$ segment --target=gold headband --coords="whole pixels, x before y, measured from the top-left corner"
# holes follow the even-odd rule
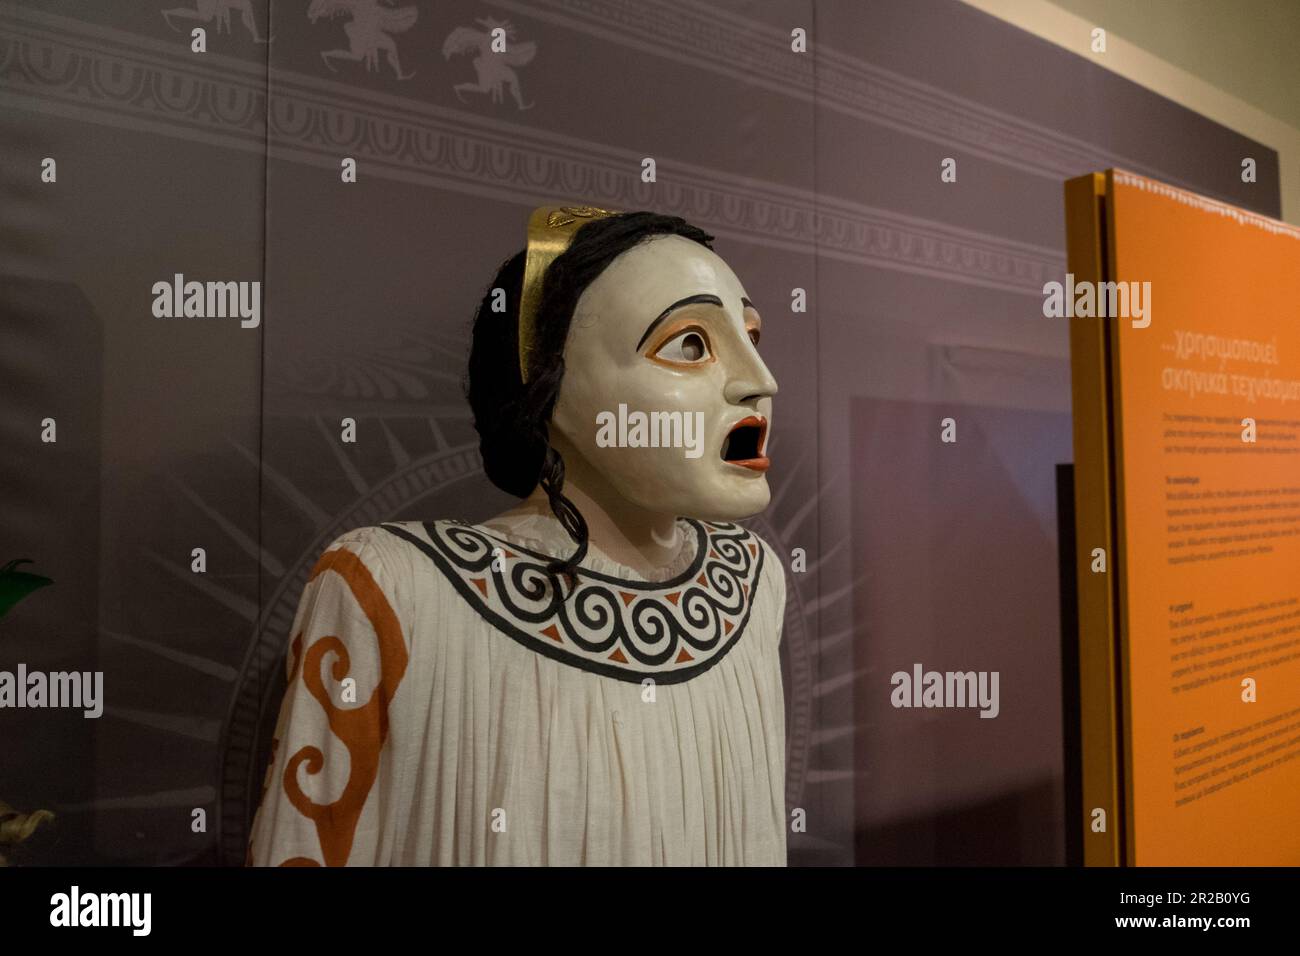
[[[518,322],[518,350],[521,381],[528,382],[529,358],[534,349],[536,312],[540,303],[544,273],[552,261],[567,249],[578,229],[588,221],[604,218],[618,213],[614,211],[591,206],[543,206],[532,212],[528,224],[526,257]]]

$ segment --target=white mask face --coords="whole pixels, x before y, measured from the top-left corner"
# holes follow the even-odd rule
[[[734,273],[716,253],[685,237],[668,235],[648,239],[618,256],[579,297],[565,347],[565,371],[550,425],[618,495],[639,507],[660,513],[711,520],[732,520],[761,512],[771,500],[766,474],[772,399],[778,386],[756,349],[761,320]]]

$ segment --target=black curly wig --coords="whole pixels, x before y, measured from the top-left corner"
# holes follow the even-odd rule
[[[540,484],[548,496],[551,510],[578,546],[572,556],[550,562],[548,571],[571,577],[588,550],[588,529],[584,518],[563,492],[565,468],[561,455],[550,444],[549,425],[565,369],[563,353],[574,311],[581,294],[617,256],[648,238],[661,235],[680,235],[711,249],[713,237],[679,217],[642,211],[617,214],[585,223],[574,234],[571,244],[546,269],[534,324],[534,347],[529,362],[530,380],[522,383],[519,365],[517,331],[526,249],[505,260],[482,298],[474,318],[466,386],[486,475],[499,488],[523,499]],[[505,291],[505,312],[492,310],[498,288]]]

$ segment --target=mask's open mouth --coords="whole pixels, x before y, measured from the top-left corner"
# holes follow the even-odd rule
[[[756,471],[766,471],[770,463],[765,454],[765,442],[767,430],[767,420],[757,416],[749,416],[735,424],[727,435],[722,445],[721,456],[724,461]]]

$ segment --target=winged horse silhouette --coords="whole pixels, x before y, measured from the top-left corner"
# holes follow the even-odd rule
[[[308,19],[313,22],[322,17],[350,16],[350,21],[342,27],[349,42],[349,49],[326,50],[320,53],[325,64],[332,72],[338,72],[331,60],[363,61],[367,71],[379,71],[379,52],[384,53],[398,80],[406,80],[414,76],[414,72],[402,73],[395,41],[391,35],[409,30],[417,20],[418,12],[415,6],[396,7],[383,5],[377,0],[312,0],[308,10]]]
[[[510,22],[488,18],[476,20],[486,31],[464,26],[453,29],[444,42],[442,51],[445,58],[449,59],[456,54],[476,54],[472,61],[477,79],[476,83],[462,83],[452,86],[457,98],[464,102],[462,91],[490,93],[494,103],[503,102],[503,89],[508,88],[519,110],[529,109],[535,104],[523,102],[519,80],[514,68],[528,64],[536,54],[535,42],[514,43],[516,30]],[[492,38],[489,31],[502,27],[509,42],[507,51],[497,53],[491,50]]]
[[[179,30],[172,18],[197,22],[210,23],[216,21],[217,33],[230,33],[230,13],[232,9],[240,11],[241,21],[257,43],[268,43],[272,38],[261,39],[258,34],[250,0],[198,0],[194,9],[180,7],[162,11],[165,22],[174,30]]]

